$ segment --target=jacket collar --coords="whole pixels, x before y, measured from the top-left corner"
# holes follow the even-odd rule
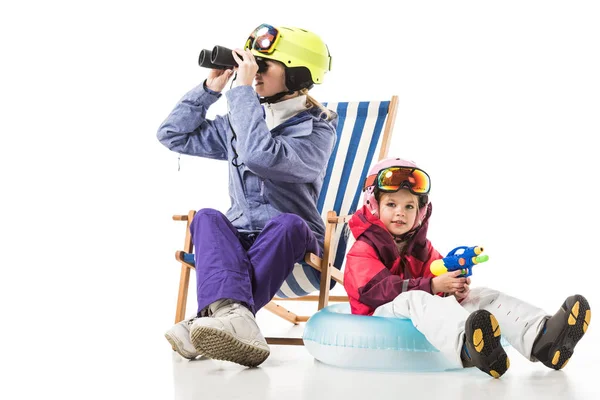
[[[332,114],[332,118],[329,120],[325,120],[322,116],[322,111],[317,107],[313,107],[300,112],[279,125],[273,128],[270,132],[274,135],[281,133],[280,131],[287,127],[299,124],[308,120],[313,120],[313,122],[318,122],[327,124],[335,132],[337,127],[338,119],[338,114],[330,110]]]
[[[370,212],[365,205],[363,208],[355,213],[349,221],[349,227],[356,240],[365,242],[375,249],[386,268],[392,269],[394,262],[401,256],[391,234],[388,231],[382,221]]]
[[[299,96],[275,103],[264,103],[263,106],[265,114],[265,120],[270,131],[275,127],[281,124],[295,115],[307,109],[306,102],[307,96],[304,95]]]
[[[355,213],[349,222],[349,226],[354,236],[357,241],[361,240],[370,244],[377,252],[381,260],[387,268],[391,267],[400,254],[393,237],[379,218],[371,213],[367,207],[365,205]],[[428,224],[432,211],[431,203],[428,203],[426,214],[421,225],[414,230],[412,235],[406,240],[405,254],[412,256],[421,261],[426,261],[428,256],[427,236]]]

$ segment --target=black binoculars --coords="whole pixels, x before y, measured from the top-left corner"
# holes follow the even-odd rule
[[[215,69],[231,69],[238,66],[232,54],[232,50],[222,46],[217,45],[211,50],[204,49],[200,53],[198,62],[201,67]],[[259,67],[258,72],[263,73],[267,68],[267,63],[261,58],[257,57],[256,61]],[[241,54],[239,58],[242,58]]]

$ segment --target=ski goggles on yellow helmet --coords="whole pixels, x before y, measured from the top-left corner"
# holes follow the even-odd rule
[[[253,49],[264,54],[269,54],[274,51],[281,35],[278,29],[268,24],[261,24],[249,36],[244,47],[246,49]]]
[[[393,166],[381,170],[376,174],[371,175],[366,178],[363,190],[371,186],[376,186],[381,192],[396,192],[402,188],[406,188],[412,193],[416,195],[425,195],[429,193],[430,189],[430,179],[428,174],[424,171],[418,168],[413,167]]]

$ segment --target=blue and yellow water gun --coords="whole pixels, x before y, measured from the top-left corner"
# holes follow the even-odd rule
[[[444,273],[459,270],[461,270],[461,277],[469,277],[472,273],[472,267],[477,264],[487,261],[490,258],[486,255],[480,255],[484,251],[483,247],[477,246],[469,247],[465,246],[461,246],[451,250],[445,258],[433,261],[429,268],[436,277]]]

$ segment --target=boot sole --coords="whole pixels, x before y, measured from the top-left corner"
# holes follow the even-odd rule
[[[501,345],[501,333],[499,325],[495,317],[490,313],[484,310],[480,310],[473,313],[467,320],[465,328],[465,334],[467,345],[471,358],[471,362],[478,368],[496,379],[503,375],[508,369],[510,365],[510,361],[504,349]]]
[[[587,329],[591,320],[591,312],[588,301],[581,295],[576,295],[576,300],[574,304],[568,312],[569,316],[567,320],[567,328],[561,334],[556,341],[556,345],[550,348],[550,352],[551,358],[545,365],[552,369],[559,370],[566,366],[574,351],[575,346],[583,336]]]
[[[234,362],[249,367],[256,367],[266,360],[270,354],[270,351],[244,343],[228,332],[219,329],[203,326],[192,330],[191,339],[194,346],[200,353],[209,358],[214,359]]]
[[[181,343],[176,339],[172,337],[167,334],[164,335],[164,336],[170,344],[173,350],[174,351],[184,358],[192,360],[196,358],[199,354],[191,354],[184,350],[183,349],[183,343]]]

